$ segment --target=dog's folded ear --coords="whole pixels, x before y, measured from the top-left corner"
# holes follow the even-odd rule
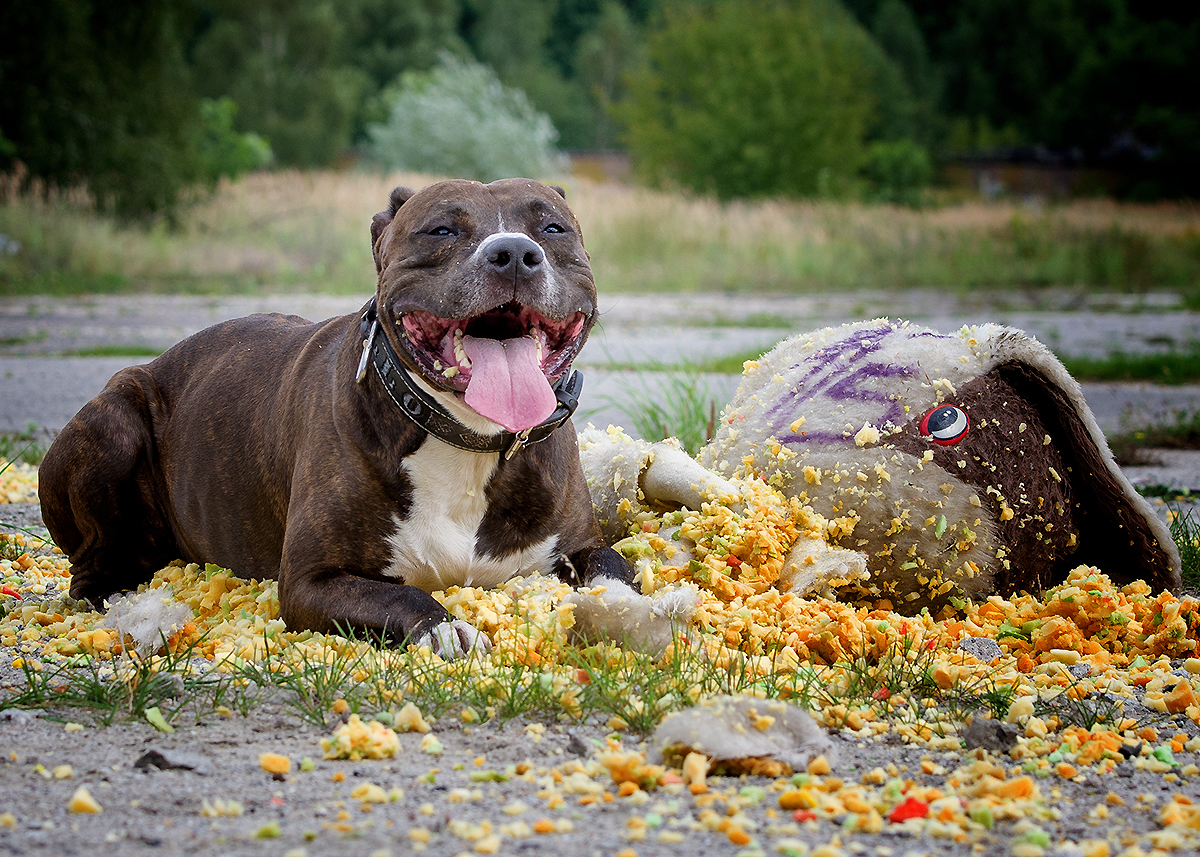
[[[558,185],[550,185],[549,187],[557,193],[563,198],[566,199],[567,195],[565,189]]]
[[[417,191],[404,186],[395,187],[389,196],[389,208],[372,216],[371,234],[373,253],[378,273],[382,269],[379,240],[385,229],[390,224],[399,208],[414,195]]]

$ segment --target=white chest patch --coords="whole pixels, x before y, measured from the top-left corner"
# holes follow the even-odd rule
[[[477,553],[476,534],[487,509],[484,487],[498,465],[499,453],[484,454],[456,449],[430,436],[403,464],[412,483],[410,514],[405,520],[395,516],[396,531],[388,538],[392,560],[383,573],[430,592],[454,585],[493,589],[515,576],[535,571],[550,575],[558,555],[557,536],[552,536],[525,549],[498,559]]]

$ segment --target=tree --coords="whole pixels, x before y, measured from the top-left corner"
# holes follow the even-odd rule
[[[426,71],[436,64],[440,52],[447,50],[459,56],[468,56],[470,52],[458,31],[463,8],[459,0],[334,0],[345,31],[344,62],[361,70],[366,76],[360,107],[355,116],[351,137],[355,142],[366,139],[366,125],[386,121],[389,109],[380,96],[403,72],[411,70]]]
[[[875,116],[876,100],[871,91],[881,54],[863,30],[839,4],[822,0],[731,0],[669,7],[662,26],[648,38],[648,64],[635,76],[619,115],[627,123],[629,145],[642,175],[654,182],[671,181],[724,198],[770,194],[810,195],[836,193],[849,189],[863,161],[865,138]]]
[[[372,156],[386,167],[436,173],[485,181],[516,176],[540,177],[559,170],[563,165],[553,146],[558,134],[547,116],[535,110],[523,92],[504,86],[491,68],[444,53],[435,69],[427,73],[409,72],[402,76],[396,89],[386,96],[392,105],[388,123],[368,127]]]
[[[595,127],[591,144],[598,149],[610,148],[616,144],[617,131],[612,115],[614,105],[625,95],[624,78],[641,62],[643,46],[640,33],[624,6],[611,0],[603,4],[591,29],[579,37],[574,64],[580,83],[594,105]]]
[[[345,20],[332,0],[210,0],[206,8],[212,22],[195,41],[192,54],[199,93],[212,98],[230,96],[238,106],[237,129],[256,133],[266,139],[281,164],[301,166],[325,166],[350,143],[353,124],[369,79],[363,70],[344,61],[346,42]]]
[[[201,118],[182,53],[183,31],[189,22],[183,5],[166,0],[11,0],[0,6],[0,134],[9,144],[0,148],[0,169],[11,170],[19,161],[31,175],[56,185],[87,184],[100,206],[127,216],[140,216],[173,205],[181,189],[199,176],[197,141]]]
[[[949,142],[960,151],[1019,145],[1047,149],[1076,162],[1118,170],[1127,177],[1126,192],[1137,197],[1200,195],[1200,113],[1194,107],[1200,86],[1200,18],[1190,4],[1136,3],[1125,0],[965,0],[953,4],[932,0],[846,0],[861,22],[869,26],[885,15],[885,6],[907,6],[924,39],[940,90],[939,107],[963,132]],[[882,45],[906,71],[921,64],[908,64],[898,43],[890,42],[874,29]],[[910,84],[920,97],[926,91],[909,75]]]

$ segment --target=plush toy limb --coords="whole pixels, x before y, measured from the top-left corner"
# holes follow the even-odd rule
[[[649,443],[627,436],[620,428],[609,426],[607,430],[600,430],[589,424],[578,436],[581,463],[603,535],[606,541],[611,544],[629,535],[630,529],[639,513],[646,510],[644,496],[639,486],[640,476],[649,456]]]
[[[642,595],[620,581],[598,578],[594,583],[604,590],[595,595],[585,590],[572,593],[564,602],[575,605],[573,633],[588,641],[608,641],[628,645],[644,653],[658,657],[671,641],[676,630],[686,626],[689,622],[697,600],[696,593],[686,589],[676,589],[653,598]]]
[[[648,457],[641,472],[639,484],[646,499],[655,503],[698,510],[703,502],[715,500],[725,503],[732,510],[738,513],[742,512],[741,493],[737,486],[703,467],[679,446],[678,441],[671,439],[650,445]]]
[[[698,511],[701,503],[715,500],[726,504],[737,513],[742,512],[741,493],[736,486],[701,466],[684,451],[674,439],[651,444],[628,436],[621,429],[611,426],[603,431],[589,425],[579,436],[580,458],[604,538],[611,543],[626,537],[639,514],[653,509],[686,507]]]

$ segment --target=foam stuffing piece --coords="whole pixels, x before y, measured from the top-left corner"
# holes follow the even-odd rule
[[[192,610],[187,604],[175,599],[171,594],[159,589],[149,589],[141,592],[121,595],[106,602],[104,626],[115,630],[121,635],[131,637],[134,642],[134,649],[139,655],[146,656],[157,650],[163,642],[193,618]]]
[[[827,735],[806,712],[782,701],[737,695],[709,697],[690,708],[669,715],[657,727],[649,742],[649,761],[661,763],[666,753],[682,755],[689,751],[701,753],[714,762],[752,758],[769,757],[796,771],[803,771],[812,759],[822,755],[831,763],[834,759],[833,744]]]

